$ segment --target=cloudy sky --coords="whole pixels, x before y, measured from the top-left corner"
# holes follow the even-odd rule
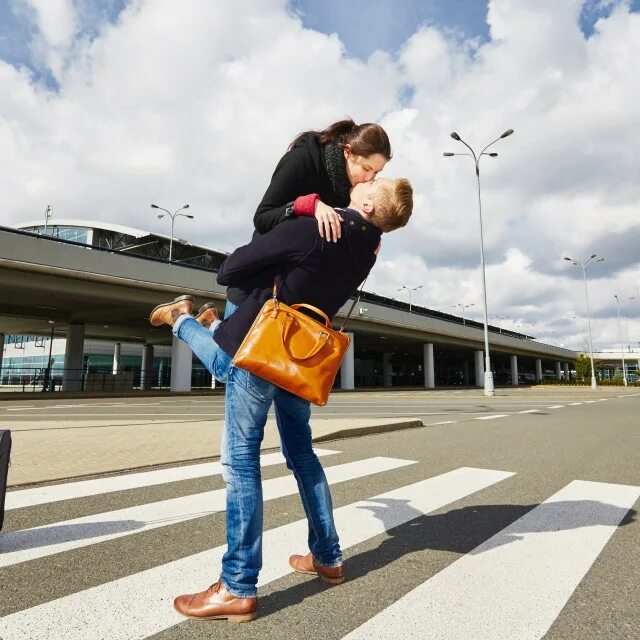
[[[416,208],[409,227],[385,238],[382,252],[367,289],[402,299],[397,287],[422,285],[413,302],[451,313],[455,304],[474,304],[466,313],[479,319],[481,309],[478,218],[473,165],[468,157],[443,158],[442,151],[464,151],[448,134],[455,130],[474,146],[483,146],[511,126],[516,134],[494,146],[500,157],[483,159],[482,178],[489,314],[508,328],[528,323],[527,331],[549,342],[579,349],[585,343],[586,323],[582,270],[561,259],[566,255],[584,260],[594,252],[606,260],[588,267],[595,348],[612,348],[619,344],[614,294],[620,294],[625,345],[640,342],[640,81],[640,0],[193,0],[0,0],[0,224],[10,225],[40,217],[51,202],[56,217],[90,218],[167,233],[148,206],[152,201],[171,209],[188,202],[196,219],[176,223],[179,237],[226,251],[249,240],[252,215],[276,163],[296,133],[349,115],[358,121],[378,121],[389,131],[395,155],[383,175],[408,177],[414,183]]]

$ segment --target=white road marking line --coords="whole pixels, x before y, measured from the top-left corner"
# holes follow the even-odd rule
[[[575,406],[580,405],[583,403],[581,402],[572,402],[574,403],[569,403],[569,406]]]
[[[226,548],[224,544],[216,548],[51,601],[5,616],[2,620],[2,640],[50,640],[55,637],[70,640],[87,640],[87,630],[91,630],[91,640],[140,640],[186,621],[171,605],[176,595],[200,590],[212,583]],[[462,468],[356,503],[335,510],[334,515],[343,550],[349,548],[423,515],[445,506],[512,476],[511,472],[469,468]],[[292,551],[292,541],[302,542],[308,535],[308,525],[306,519],[264,532],[263,547],[269,551],[265,556],[259,584],[264,585],[291,573],[287,558]]]
[[[183,466],[95,479],[14,491],[6,493],[6,510],[28,507],[48,503],[97,495],[209,476],[219,475],[222,471],[222,466],[219,462]],[[261,455],[261,466],[265,467],[286,463],[284,458],[280,452]],[[327,449],[313,449],[318,457],[334,455],[341,452]]]
[[[424,425],[427,426],[434,426],[450,424],[456,424],[457,421],[440,421],[442,422],[429,423],[429,425]]]
[[[125,536],[224,511],[226,507],[226,488],[152,503],[114,511],[106,512],[29,529],[5,533],[0,539],[0,567],[8,566]],[[343,482],[410,465],[417,462],[391,458],[377,457],[330,467],[325,470],[328,482],[332,484]],[[294,475],[290,475],[263,481],[263,500],[269,500],[295,494],[298,489]]]
[[[625,515],[640,495],[640,487],[590,482],[574,481],[546,501],[418,587],[346,636],[343,640],[391,640],[399,637],[444,640],[476,639],[489,640],[538,640],[544,636]]]
[[[508,417],[508,414],[495,414],[497,415],[493,415],[477,417],[476,416],[475,420],[490,420],[499,418]]]
[[[584,401],[584,403],[594,403],[598,401],[596,400],[586,400],[588,401]]]
[[[552,405],[554,406],[549,406],[546,408],[550,409],[554,409],[565,408],[565,405]]]
[[[541,411],[538,409],[531,409],[527,410],[517,412],[520,414],[529,414],[538,413]]]

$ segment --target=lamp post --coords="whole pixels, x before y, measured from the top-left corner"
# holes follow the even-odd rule
[[[583,276],[585,289],[585,294],[588,323],[589,346],[590,352],[591,370],[592,374],[591,379],[591,388],[595,390],[597,386],[595,374],[595,370],[593,356],[593,349],[592,338],[589,303],[586,270],[589,263],[597,257],[597,254],[592,254],[588,260],[584,261],[575,260],[569,257],[564,257],[564,260],[569,261],[576,266],[581,266],[583,272]],[[600,258],[595,262],[600,262],[604,261],[604,258]]]
[[[459,153],[445,152],[443,155],[447,157],[458,155],[469,155],[473,158],[477,180],[478,205],[479,213],[480,247],[484,320],[485,363],[484,382],[484,393],[487,397],[495,395],[493,373],[491,369],[489,348],[488,331],[488,313],[487,308],[486,285],[482,217],[481,190],[479,164],[481,157],[485,155],[492,157],[498,157],[496,152],[486,153],[486,150],[499,140],[508,137],[514,133],[513,129],[508,129],[496,139],[482,149],[478,155],[455,131],[450,134],[451,138],[462,143],[469,149],[470,153]]]
[[[151,208],[158,209],[165,211],[166,213],[162,214],[158,214],[158,219],[161,219],[167,215],[171,216],[171,234],[170,238],[169,261],[170,263],[172,260],[172,249],[174,234],[174,225],[176,217],[185,217],[191,219],[195,217],[192,215],[180,213],[183,210],[189,208],[189,204],[184,205],[172,213],[166,209],[158,206],[154,204],[150,204]]]
[[[499,326],[499,332],[501,335],[502,331],[502,323],[505,319],[505,317],[501,316],[497,315],[499,316],[493,316],[492,319],[496,319],[500,321]]]
[[[459,307],[461,308],[461,316],[463,320],[463,326],[465,326],[465,317],[464,312],[466,308],[469,308],[476,305],[473,303],[465,305],[461,303],[457,304],[453,305],[454,308]]]
[[[406,289],[409,293],[409,313],[411,313],[412,309],[412,292],[418,290],[422,288],[422,285],[412,288],[407,287],[406,285],[402,285],[397,291],[402,291],[400,290]]]
[[[618,294],[614,294],[614,298],[616,299],[617,307],[617,313],[618,323],[621,354],[623,381],[624,386],[628,386],[628,381],[626,373],[626,368],[624,354],[624,348],[622,330],[622,325],[620,315],[620,303]]]
[[[524,330],[525,334],[525,339],[529,340],[529,337],[526,332],[528,328],[533,328],[534,324],[527,322],[522,322],[517,324],[516,324],[514,328],[516,329],[520,328]]]

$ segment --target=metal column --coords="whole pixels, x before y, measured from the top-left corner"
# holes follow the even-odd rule
[[[424,367],[424,380],[425,388],[435,388],[435,377],[434,354],[434,345],[431,343],[427,343],[423,345]]]
[[[175,336],[173,338],[171,360],[171,373],[170,388],[171,392],[186,392],[191,391],[192,360],[193,354],[188,344]]]
[[[341,389],[354,390],[354,333],[348,333],[351,340],[349,347],[343,359],[340,371],[341,379]]]
[[[62,391],[80,391],[82,388],[82,380],[83,354],[85,330],[84,324],[71,324],[68,326],[64,359],[64,367],[62,387]]]

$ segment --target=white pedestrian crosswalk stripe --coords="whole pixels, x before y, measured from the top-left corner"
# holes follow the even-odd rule
[[[91,629],[91,640],[125,640],[142,639],[178,624],[184,620],[170,605],[177,593],[193,592],[194,587],[204,588],[211,580],[212,567],[219,567],[226,546],[220,547],[169,563],[5,616],[2,620],[2,640],[44,639],[87,640],[87,629]],[[510,472],[468,468],[462,468],[385,493],[335,510],[335,519],[343,549],[347,549],[418,517],[454,502],[514,475]],[[267,550],[259,583],[263,585],[291,573],[287,560],[293,545],[302,543],[307,537],[307,520],[301,520],[265,532],[262,543]]]
[[[400,637],[445,640],[537,640],[543,637],[624,517],[640,495],[640,487],[590,482],[574,481],[550,498],[346,636],[344,640],[393,639]]]
[[[225,488],[197,494],[93,515],[26,530],[7,533],[0,538],[0,566],[7,566],[137,533],[220,512],[225,510]],[[379,457],[328,467],[325,471],[329,485],[392,470],[416,463],[413,461]],[[298,489],[294,476],[289,475],[263,481],[263,500],[270,500],[296,493]]]
[[[541,640],[640,495],[640,487],[576,480],[457,560],[452,557],[447,566],[385,608],[372,610],[370,619],[343,635],[343,640],[418,638],[422,640]],[[50,599],[0,618],[1,640],[142,640],[186,622],[171,606],[175,595],[202,590],[215,580],[226,546],[221,539],[211,541],[211,549],[114,579],[99,571],[89,572],[80,592],[60,591]],[[224,490],[216,490],[0,534],[0,565],[11,571],[29,570],[30,562],[56,553],[55,566],[67,563],[68,551],[225,510]],[[409,484],[399,481],[391,485],[399,488],[337,508],[334,514],[342,548],[349,558],[349,549],[380,536],[402,538],[403,525],[516,476],[514,472],[464,467]],[[60,492],[31,494],[33,505],[72,499],[71,494],[84,498],[130,488],[176,482],[219,468],[209,464],[122,475],[118,489],[108,483],[104,492],[89,480],[60,486]],[[263,542],[265,550],[259,588],[292,573],[287,561],[291,553],[304,552],[308,529],[305,518],[265,531]],[[413,480],[416,476],[415,461],[377,456],[325,467],[330,484],[372,477],[394,478],[393,473],[405,468]],[[263,496],[266,501],[298,493],[295,479],[289,474],[263,481]],[[265,454],[262,465],[283,463],[279,454]],[[501,495],[508,495],[515,485],[503,485]],[[340,452],[316,449],[317,454],[329,456]],[[19,607],[20,597],[12,596]]]
[[[42,504],[85,497],[185,480],[218,475],[222,473],[222,466],[220,462],[214,462],[183,466],[151,471],[132,473],[104,478],[79,481],[7,492],[5,509],[9,510]],[[284,458],[280,452],[261,455],[261,467],[284,464]],[[338,451],[322,449],[314,449],[317,456],[321,457],[335,455]]]
[[[508,417],[508,414],[495,414],[494,415],[482,416],[474,418],[477,420],[490,420],[499,418]]]

